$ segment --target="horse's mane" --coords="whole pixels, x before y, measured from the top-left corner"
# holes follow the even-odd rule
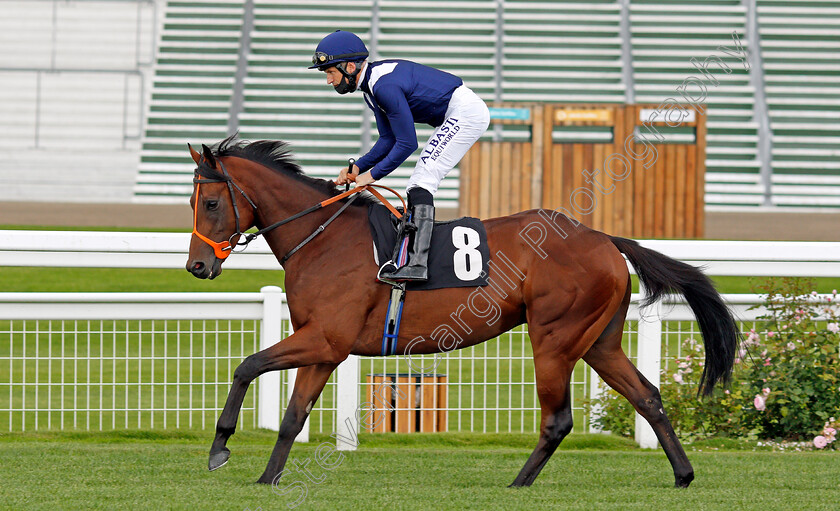
[[[239,139],[235,133],[211,147],[214,156],[219,157],[233,156],[243,158],[261,164],[266,167],[289,176],[331,197],[342,193],[332,181],[313,177],[306,175],[292,155],[290,146],[285,142],[277,140],[262,140],[251,142]],[[355,201],[354,205],[365,206],[376,201],[365,192]]]

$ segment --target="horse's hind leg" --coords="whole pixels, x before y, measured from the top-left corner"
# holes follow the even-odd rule
[[[298,369],[293,393],[279,429],[278,438],[266,468],[264,472],[257,482],[265,484],[271,484],[282,472],[295,439],[300,432],[314,404],[317,400],[330,376],[338,364],[319,364]]]
[[[533,482],[565,436],[572,430],[573,424],[570,389],[571,373],[575,363],[561,359],[553,358],[547,353],[538,355],[535,350],[534,358],[536,373],[536,387],[541,406],[540,436],[536,447],[510,487],[530,486]]]
[[[612,318],[611,310],[616,310],[621,305],[619,298],[623,287],[618,287],[612,294],[594,293],[590,296],[581,295],[570,299],[557,301],[558,296],[550,293],[540,295],[528,304],[528,324],[534,355],[536,387],[541,406],[540,436],[535,449],[511,486],[530,486],[560,443],[572,429],[573,423],[571,408],[571,377],[575,364],[591,346]]]
[[[628,293],[622,305],[605,330],[583,358],[610,386],[624,396],[647,422],[651,425],[673,468],[676,487],[687,487],[694,478],[693,469],[665,413],[658,389],[646,380],[625,355],[621,348],[622,332],[630,296],[628,287]]]

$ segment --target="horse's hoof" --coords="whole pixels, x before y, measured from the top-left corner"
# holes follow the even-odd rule
[[[684,476],[676,477],[675,482],[675,488],[688,488],[690,484],[694,480],[694,476],[693,472],[692,472]]]
[[[230,452],[228,448],[224,448],[220,451],[215,453],[211,453],[209,460],[208,467],[211,472],[221,467],[226,464],[230,457]]]

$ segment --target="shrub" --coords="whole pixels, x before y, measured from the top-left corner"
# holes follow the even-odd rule
[[[831,296],[820,299],[817,292],[805,287],[802,279],[784,279],[770,282],[761,288],[766,293],[765,307],[769,313],[761,317],[768,321],[767,330],[760,333],[751,331],[744,343],[739,383],[747,389],[747,397],[752,400],[753,407],[746,406],[743,417],[744,423],[758,430],[763,438],[779,438],[787,440],[811,439],[840,409],[840,379],[838,349],[840,345],[836,291]]]
[[[682,342],[682,356],[675,360],[676,370],[662,373],[660,392],[677,435],[688,441],[715,436],[731,436],[768,439],[813,441],[816,447],[836,448],[833,439],[839,425],[834,418],[840,415],[840,321],[835,290],[831,296],[818,297],[810,279],[771,279],[759,288],[765,296],[764,304],[767,314],[760,317],[765,327],[762,331],[750,330],[736,358],[732,384],[729,389],[716,388],[712,396],[700,402],[696,396],[704,358],[702,345],[690,337]],[[592,421],[604,430],[628,436],[633,434],[634,415],[630,405],[612,389],[593,402],[604,411]]]

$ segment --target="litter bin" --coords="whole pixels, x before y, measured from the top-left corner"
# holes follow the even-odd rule
[[[373,411],[362,423],[368,432],[396,432],[400,433],[421,432],[447,432],[447,377],[443,374],[393,373],[377,373],[366,375],[367,391],[367,401]]]

